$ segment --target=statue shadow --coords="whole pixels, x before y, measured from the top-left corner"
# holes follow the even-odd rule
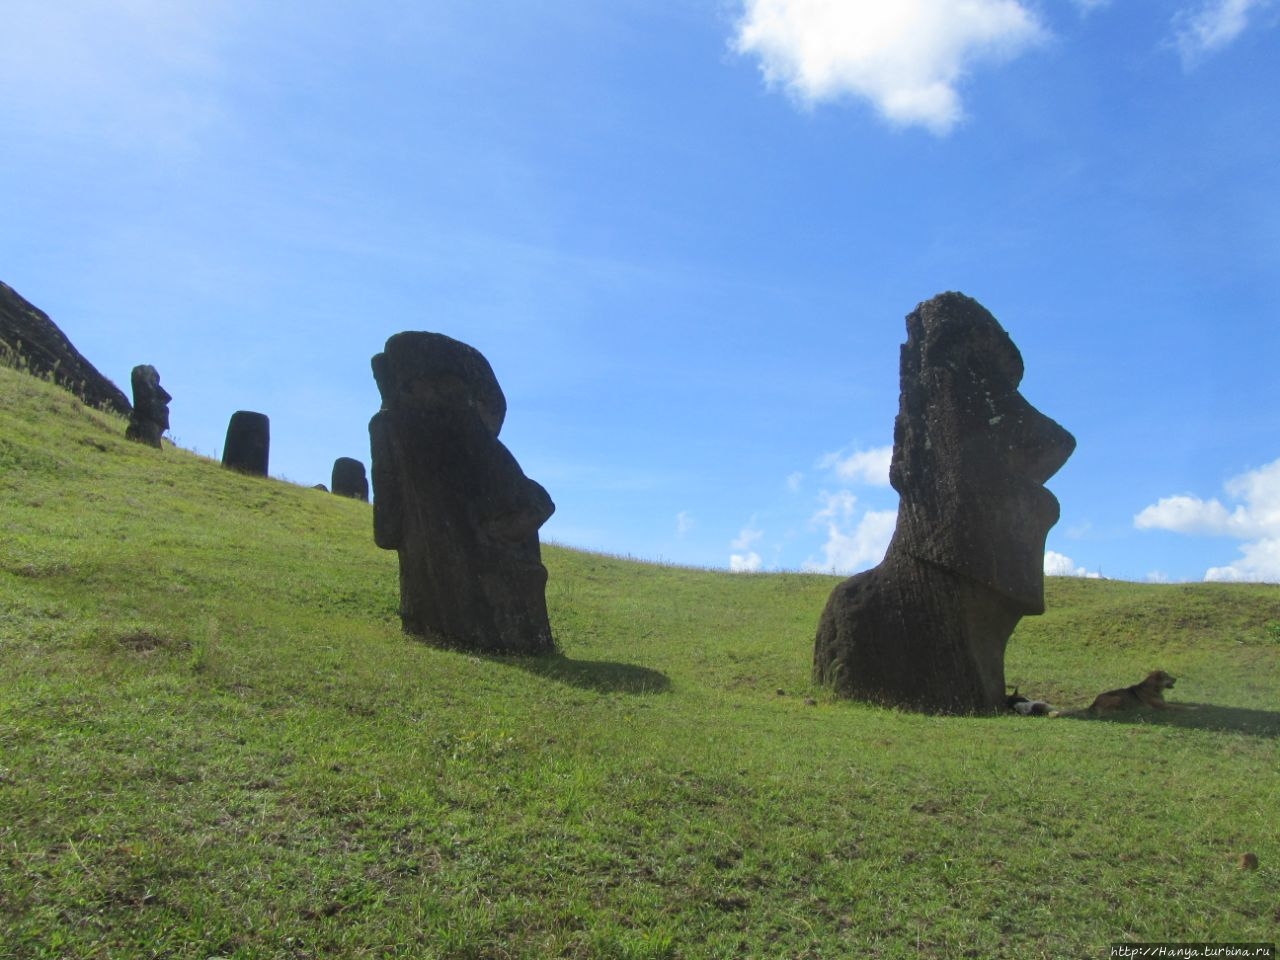
[[[671,689],[671,680],[660,671],[645,667],[608,661],[575,660],[559,653],[530,657],[507,656],[493,657],[495,661],[509,664],[532,674],[577,688],[604,693],[624,693],[641,695],[664,693]]]
[[[1225,706],[1203,703],[1180,703],[1165,710],[1145,710],[1133,713],[1117,713],[1092,716],[1085,713],[1065,714],[1071,718],[1099,722],[1136,725],[1141,724],[1211,731],[1232,732],[1273,739],[1280,738],[1280,712]]]

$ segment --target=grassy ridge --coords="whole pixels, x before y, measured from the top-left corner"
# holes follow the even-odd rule
[[[126,443],[123,421],[86,409],[65,392],[7,369],[0,375],[0,958],[89,957],[1069,957],[1104,956],[1106,943],[1129,940],[1274,940],[1280,923],[1280,839],[1276,838],[1280,591],[1275,586],[1133,584],[1053,579],[1046,616],[1024,620],[1011,644],[1007,673],[1024,691],[1070,707],[1160,666],[1181,678],[1172,698],[1202,706],[1145,722],[930,718],[832,701],[808,682],[812,632],[833,578],[797,574],[739,575],[653,566],[547,546],[548,600],[563,655],[542,660],[480,658],[437,650],[402,636],[398,626],[396,556],[373,547],[369,506],[283,483],[240,476],[185,451]],[[1246,850],[1260,857],[1256,872],[1236,866]]]

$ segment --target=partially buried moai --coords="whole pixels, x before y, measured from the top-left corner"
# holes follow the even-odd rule
[[[1034,408],[1018,391],[1024,368],[1020,352],[994,317],[976,301],[957,293],[944,293],[922,304],[907,317],[907,342],[902,346],[900,409],[896,420],[890,481],[901,497],[896,529],[882,563],[843,582],[833,591],[820,620],[815,643],[814,676],[844,696],[931,712],[970,713],[1000,710],[1005,701],[1004,657],[1007,641],[1021,616],[1044,613],[1043,559],[1046,535],[1059,516],[1059,503],[1043,484],[1064,464],[1076,445],[1070,433]]]
[[[133,406],[126,432],[126,438],[158,448],[162,447],[161,437],[169,428],[169,401],[173,398],[160,385],[160,379],[157,370],[152,365],[138,365],[133,368],[131,375]]]
[[[266,414],[242,410],[234,413],[229,422],[222,459],[223,465],[247,474],[264,477],[268,475],[270,439],[270,428],[269,419]]]
[[[398,550],[400,571],[400,613],[405,631],[475,651],[538,654],[554,650],[545,599],[547,573],[541,562],[538,531],[555,509],[544,487],[526,477],[498,436],[507,404],[488,361],[476,349],[439,333],[407,332],[392,336],[371,363],[383,404],[370,423],[375,541],[381,548]]]
[[[361,461],[347,457],[340,457],[335,460],[331,476],[331,489],[334,494],[368,502],[369,488],[365,467]]]

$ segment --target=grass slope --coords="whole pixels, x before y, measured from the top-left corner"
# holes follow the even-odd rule
[[[0,375],[0,958],[617,957],[1102,957],[1112,941],[1274,940],[1280,921],[1279,763],[1280,587],[1050,581],[1048,615],[1023,621],[1011,644],[1007,673],[1026,692],[1072,707],[1160,666],[1181,678],[1172,698],[1201,707],[1135,722],[920,716],[834,701],[808,683],[813,628],[833,578],[798,574],[738,575],[648,565],[547,546],[548,598],[563,656],[541,660],[482,658],[438,650],[403,636],[398,627],[396,556],[373,547],[369,506],[273,480],[245,478],[185,451],[126,443],[123,421],[88,409],[60,390],[12,370]],[[1260,869],[1239,869],[1243,852],[1257,853]]]

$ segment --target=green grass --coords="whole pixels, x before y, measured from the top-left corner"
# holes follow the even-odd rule
[[[396,556],[373,547],[369,506],[272,480],[243,477],[184,450],[127,443],[122,420],[87,409],[63,391],[7,368],[0,372],[0,958],[300,958],[1103,957],[1112,941],[1274,941],[1280,924],[1280,714],[1280,587],[1050,580],[1046,616],[1024,620],[1009,647],[1008,678],[1026,693],[1074,708],[1159,666],[1180,678],[1170,700],[1199,707],[1125,722],[1029,718],[936,718],[834,701],[808,681],[813,628],[834,578],[799,574],[737,575],[642,564],[548,545],[549,604],[562,655],[542,660],[478,657],[434,649],[399,632]],[[1236,866],[1246,850],[1260,857],[1256,872]]]

